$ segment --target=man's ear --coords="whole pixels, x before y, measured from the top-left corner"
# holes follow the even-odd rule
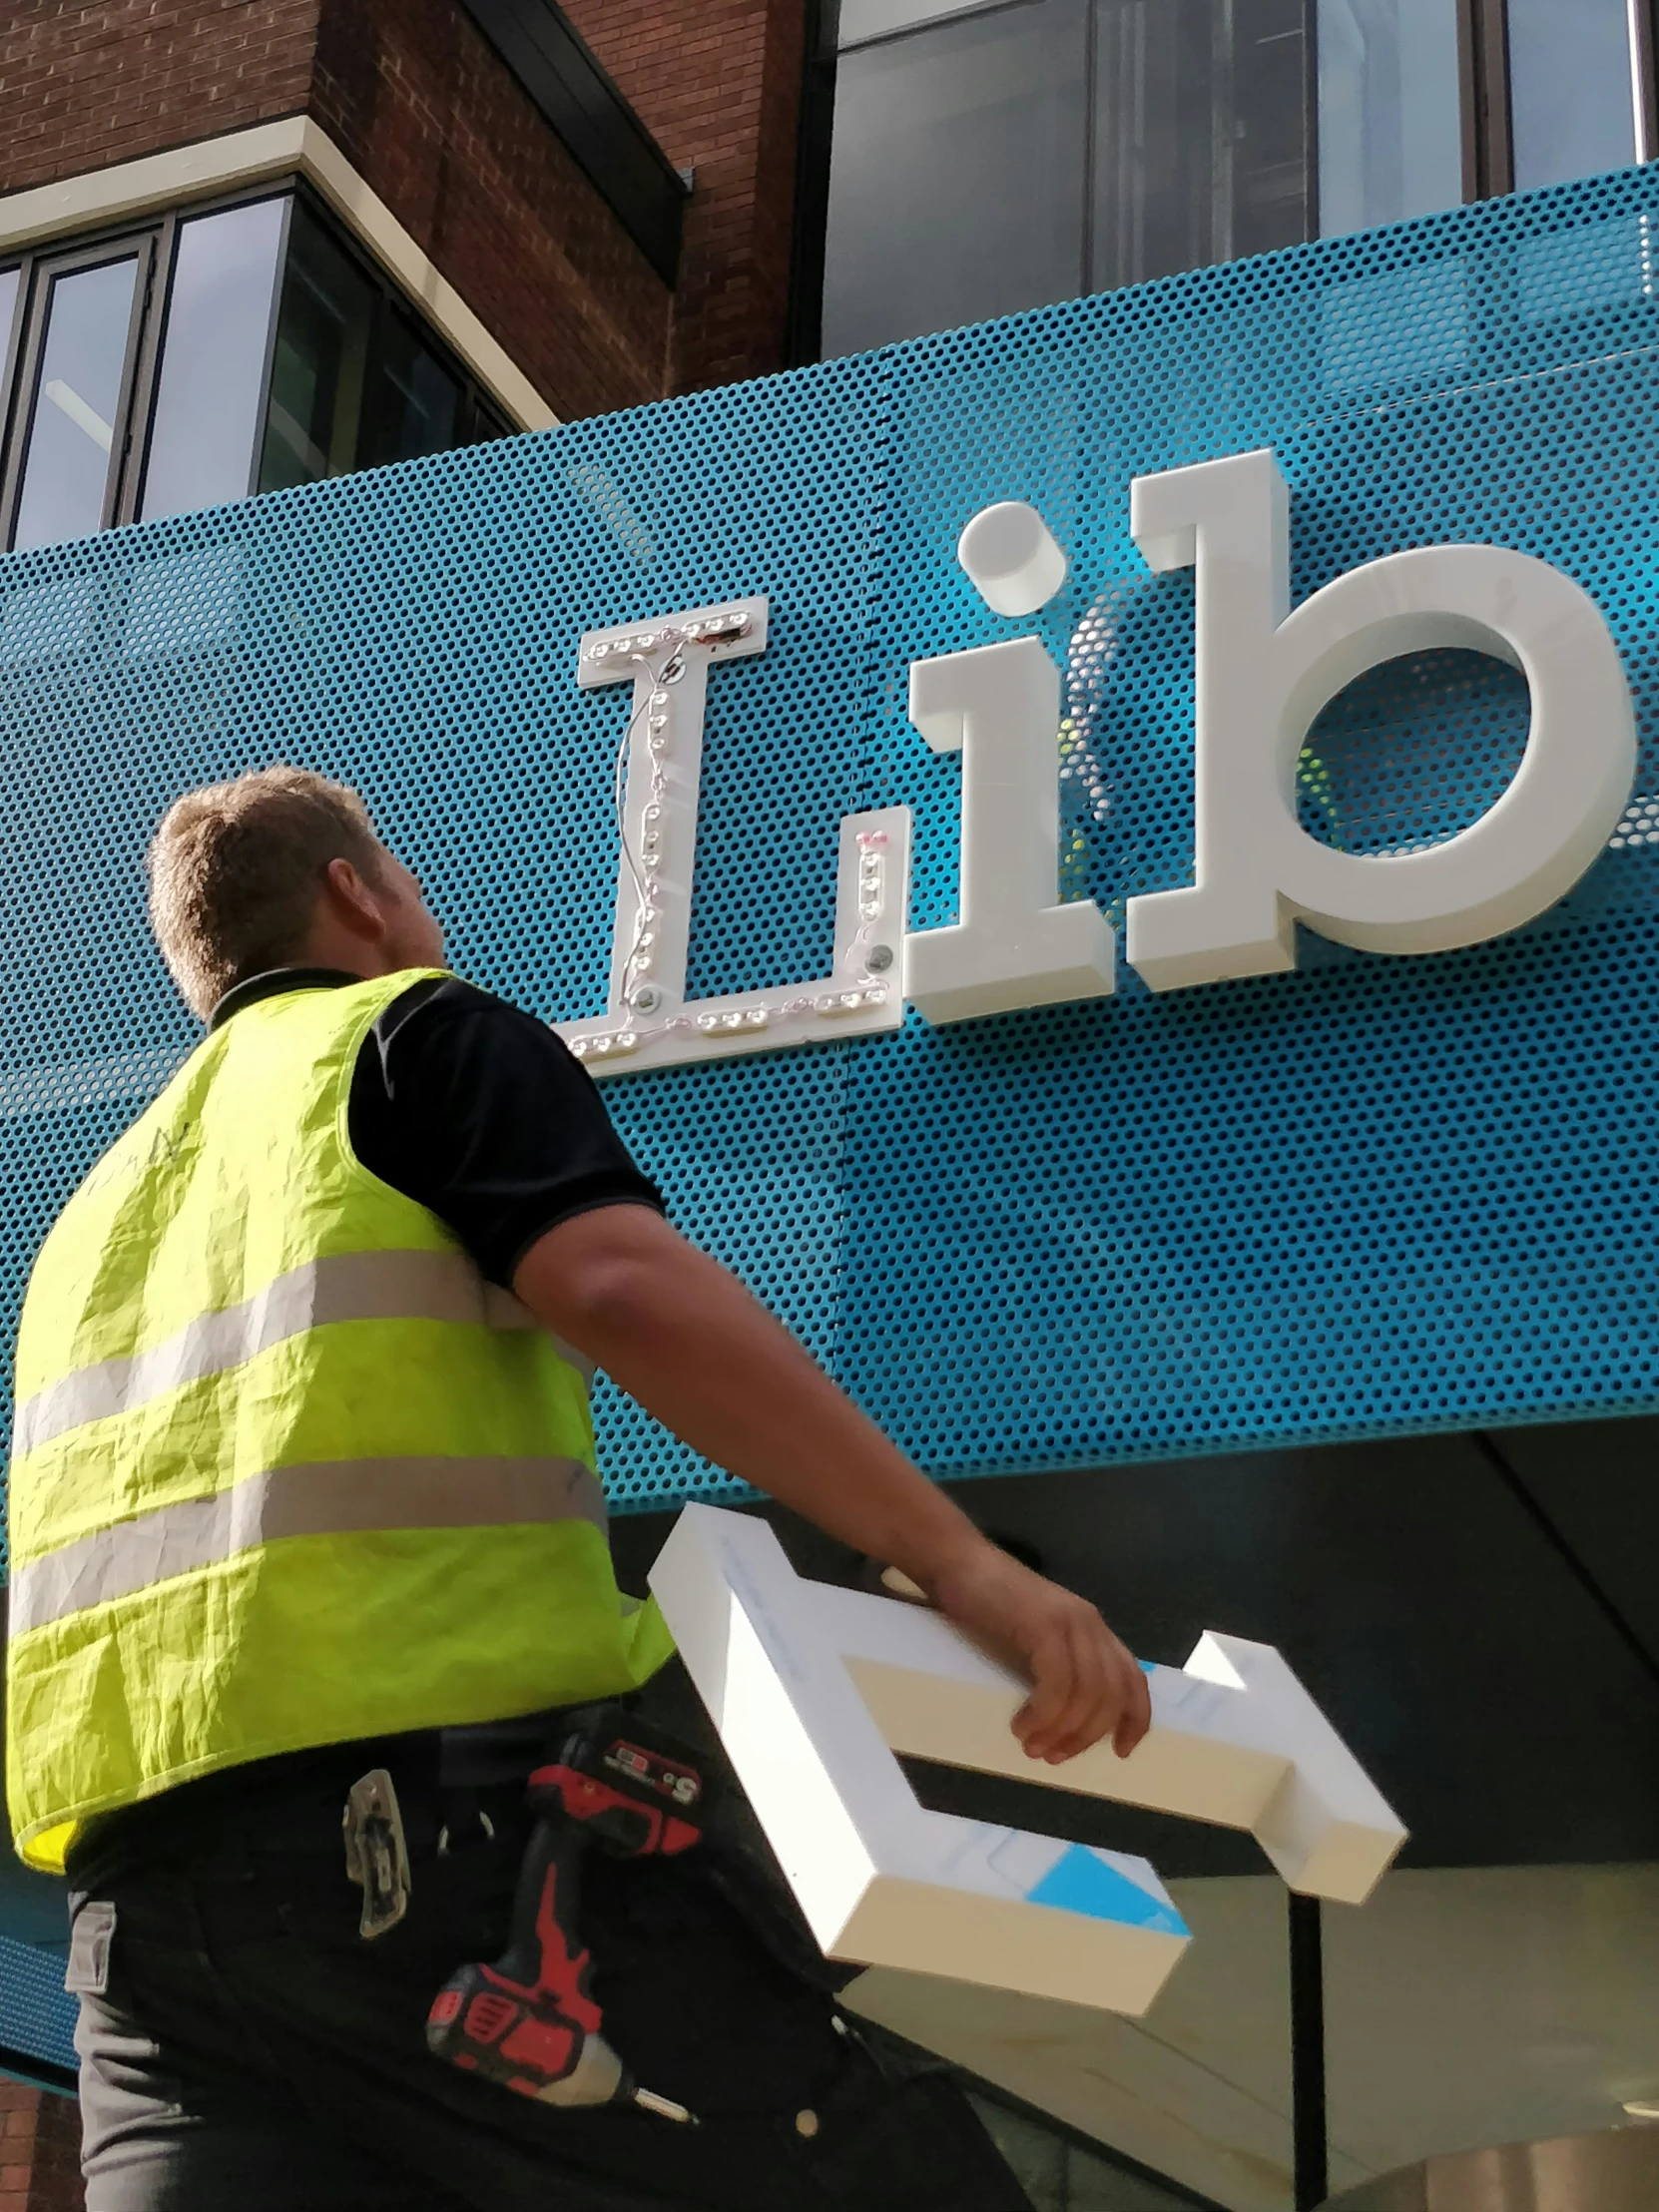
[[[330,916],[354,935],[372,942],[384,935],[386,924],[383,909],[371,886],[348,859],[337,857],[328,862],[323,872],[322,897]]]

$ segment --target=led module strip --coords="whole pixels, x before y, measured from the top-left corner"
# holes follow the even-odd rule
[[[674,1065],[898,1028],[904,1016],[903,958],[911,841],[911,812],[900,806],[845,817],[839,826],[832,970],[821,980],[688,1001],[686,979],[708,676],[715,662],[761,653],[768,640],[768,601],[755,597],[586,634],[579,645],[578,684],[585,689],[631,682],[632,709],[618,755],[620,853],[607,1016],[557,1025],[572,1050],[597,1075]]]

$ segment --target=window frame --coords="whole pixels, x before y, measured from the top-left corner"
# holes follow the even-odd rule
[[[260,426],[244,496],[256,496],[268,425],[273,373],[294,207],[299,201],[372,287],[375,328],[385,315],[401,315],[460,387],[457,419],[469,434],[454,448],[517,433],[518,428],[494,394],[423,314],[414,300],[300,175],[291,173],[173,207],[146,219],[108,225],[70,239],[56,239],[0,256],[0,275],[18,274],[10,328],[0,335],[0,555],[12,550],[28,447],[40,401],[38,384],[47,328],[46,303],[55,278],[135,255],[139,263],[123,363],[112,460],[98,531],[138,522],[151,455],[156,404],[177,276],[179,233],[191,221],[268,201],[283,203],[277,263],[266,336],[257,417]]]

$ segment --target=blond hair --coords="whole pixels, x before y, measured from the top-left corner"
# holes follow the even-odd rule
[[[169,809],[149,850],[150,916],[166,965],[190,1006],[204,1019],[237,981],[291,962],[304,944],[324,871],[332,858],[346,858],[370,881],[382,880],[381,848],[359,794],[306,771],[277,764],[184,796]]]

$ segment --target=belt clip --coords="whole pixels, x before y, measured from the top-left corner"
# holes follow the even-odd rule
[[[391,1776],[384,1768],[369,1771],[352,1786],[342,1814],[346,1874],[364,1891],[358,1931],[362,1940],[372,1940],[400,1923],[406,1913],[411,1880],[403,1826]]]

